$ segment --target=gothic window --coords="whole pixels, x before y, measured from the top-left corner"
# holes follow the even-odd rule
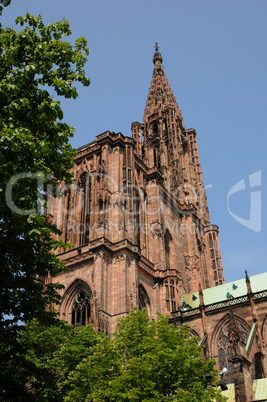
[[[126,147],[124,147],[123,150],[123,166],[126,166]]]
[[[164,282],[165,288],[166,306],[167,311],[176,311],[176,306],[175,289],[175,284],[174,280],[169,280],[171,281],[165,280],[165,284]]]
[[[153,149],[154,161],[154,166],[160,168],[160,154],[159,149],[160,148],[156,147]]]
[[[263,373],[262,358],[262,354],[259,352],[255,354],[252,361],[251,371],[251,375],[252,381],[263,378]]]
[[[127,149],[127,165],[130,166],[131,166],[131,147],[128,146]]]
[[[138,191],[136,189],[135,191],[135,196],[136,204],[135,202],[136,211],[136,215],[135,213],[136,219],[136,232],[137,244],[140,249],[141,242],[140,233],[140,195]]]
[[[104,213],[103,208],[104,204],[102,199],[99,199],[98,203],[99,205],[99,217],[98,226],[102,226],[104,223]]]
[[[218,352],[218,356],[220,371],[225,367],[227,367],[226,357],[225,350],[221,348],[220,348]]]
[[[167,279],[165,282],[165,287],[166,297],[168,300],[170,296],[169,293],[169,287]]]
[[[170,289],[171,299],[175,299],[175,293],[174,282],[172,279],[170,282]]]
[[[216,255],[217,256],[218,256],[218,252],[217,243],[216,239],[214,239],[214,244]]]
[[[79,185],[80,201],[79,210],[80,214],[79,237],[79,245],[83,245],[89,242],[89,235],[90,213],[90,207],[91,187],[91,183],[88,175],[85,171],[80,177],[78,184]]]
[[[212,236],[210,232],[209,237],[209,247],[212,248],[213,246]]]
[[[75,326],[79,325],[84,326],[88,325],[91,313],[90,299],[88,295],[83,291],[80,291],[77,295],[73,303],[72,310],[72,317],[71,324]]]
[[[168,230],[166,230],[165,239],[165,254],[166,268],[169,269],[170,267],[170,243],[172,239],[171,240],[171,235]]]
[[[220,372],[225,366],[228,370],[228,383],[233,383],[234,381],[233,365],[234,364],[229,361],[233,357],[232,354],[232,349],[229,340],[229,322],[220,330],[217,343],[218,357]],[[248,332],[246,328],[241,324],[239,324],[239,327],[241,334],[242,339],[245,344],[248,338]]]
[[[66,199],[66,209],[65,214],[66,212],[65,219],[65,242],[68,242],[69,240],[68,235],[69,237],[69,223],[70,205],[70,199],[71,195],[70,193],[70,189],[65,193]]]
[[[141,311],[143,308],[147,308],[147,310],[150,306],[150,301],[146,291],[142,285],[139,285],[138,288],[138,307]]]
[[[153,134],[157,134],[158,132],[158,126],[157,122],[154,122],[153,125]]]

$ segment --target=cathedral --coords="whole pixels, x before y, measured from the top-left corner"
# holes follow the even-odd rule
[[[162,56],[156,43],[153,59],[154,68],[142,123],[136,121],[131,124],[132,137],[108,131],[96,136],[95,140],[77,149],[77,154],[73,170],[74,182],[71,186],[62,184],[61,191],[62,197],[51,200],[48,216],[62,232],[63,240],[73,245],[68,251],[58,250],[58,255],[67,268],[67,272],[60,273],[56,278],[46,278],[63,284],[61,305],[56,306],[58,317],[74,325],[92,324],[95,329],[110,334],[116,330],[118,318],[125,316],[132,307],[146,308],[150,319],[156,319],[157,312],[170,316],[170,322],[177,326],[185,324],[191,328],[191,334],[198,337],[205,358],[214,358],[221,375],[228,401],[267,401],[267,384],[265,380],[267,369],[266,345],[267,339],[267,273],[254,276],[245,275],[243,279],[230,283],[225,283],[217,226],[211,223],[198,152],[196,131],[192,128],[185,128],[182,115],[165,74]]]

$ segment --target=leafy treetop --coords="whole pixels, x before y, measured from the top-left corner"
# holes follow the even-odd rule
[[[43,213],[43,208],[38,197],[45,194],[60,181],[70,182],[72,178],[71,170],[76,152],[69,143],[69,138],[73,136],[74,128],[62,121],[63,113],[59,101],[53,98],[51,93],[68,98],[76,98],[78,94],[74,84],[78,82],[87,87],[90,82],[85,73],[84,67],[89,53],[86,40],[80,36],[73,45],[65,39],[72,34],[68,21],[63,20],[46,26],[43,22],[41,16],[35,17],[28,14],[24,17],[18,17],[15,22],[23,28],[19,33],[14,29],[7,28],[0,31],[0,241],[1,259],[0,342],[2,367],[17,353],[16,333],[20,328],[20,321],[27,322],[36,317],[42,324],[54,322],[54,313],[48,310],[51,303],[59,303],[60,297],[57,291],[62,288],[60,284],[42,280],[46,277],[52,277],[65,268],[53,252],[58,246],[67,247],[61,241],[57,241],[55,236],[61,232],[51,223]],[[4,383],[9,378],[8,373],[6,379],[2,376]],[[5,6],[9,1],[0,1]]]
[[[129,402],[140,401],[166,402],[171,400],[175,402],[212,402],[216,400],[225,401],[220,392],[216,390],[216,383],[217,373],[214,369],[214,360],[205,361],[201,357],[201,349],[196,338],[190,336],[188,327],[184,326],[177,328],[168,324],[168,317],[158,316],[158,321],[149,321],[146,310],[133,309],[126,317],[120,320],[118,327],[112,338],[98,333],[94,332],[91,326],[74,328],[64,322],[60,326],[42,327],[38,322],[34,321],[29,324],[19,337],[19,341],[27,350],[26,358],[23,366],[17,368],[13,377],[18,394],[27,396],[26,400],[67,401]],[[205,374],[211,374],[214,387],[208,388],[205,379]]]

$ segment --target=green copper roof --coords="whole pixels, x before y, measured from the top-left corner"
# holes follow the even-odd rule
[[[251,329],[248,340],[246,346],[246,350],[247,354],[249,350],[250,349],[253,338],[257,328],[257,324],[258,323],[254,322]]]
[[[256,275],[251,277],[250,279],[252,291],[254,293],[267,290],[267,272],[265,273]]]
[[[222,391],[222,395],[227,398],[227,402],[235,402],[235,390],[234,383],[230,384],[227,384],[228,390]]]
[[[192,309],[199,307],[199,292],[193,292],[193,293],[182,295],[180,303],[181,305],[184,310],[188,308],[194,308]]]
[[[218,286],[206,289],[203,290],[203,294],[204,304],[208,305],[235,298],[241,297],[247,294],[247,288],[246,284],[245,279],[241,279],[233,282],[228,283]]]
[[[263,378],[263,379],[254,380],[253,383],[253,389],[254,397],[253,401],[266,401],[267,395],[267,378]],[[222,392],[222,395],[227,398],[227,402],[235,402],[235,388],[233,383],[231,384],[227,384],[228,390]]]
[[[96,140],[95,140],[93,141],[92,141],[84,145],[77,148],[76,149],[77,151],[82,149],[96,142]]]
[[[218,303],[226,301],[233,299],[241,298],[247,295],[247,290],[246,279],[244,278],[239,280],[231,282],[221,285],[209,288],[203,290],[203,299],[204,305],[209,305]],[[267,272],[250,277],[251,289],[253,293],[267,291]],[[180,300],[180,304],[183,310],[193,308],[198,308],[200,303],[199,292],[194,292],[192,293],[183,295]]]
[[[267,378],[263,378],[263,379],[254,380],[253,384],[254,400],[255,401],[262,401],[267,399]]]

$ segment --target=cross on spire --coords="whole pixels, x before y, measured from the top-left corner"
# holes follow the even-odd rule
[[[153,59],[153,63],[155,64],[157,60],[160,63],[158,64],[160,67],[163,60],[161,55],[159,51],[159,47],[157,42],[155,42],[154,49],[155,47],[155,51]]]

